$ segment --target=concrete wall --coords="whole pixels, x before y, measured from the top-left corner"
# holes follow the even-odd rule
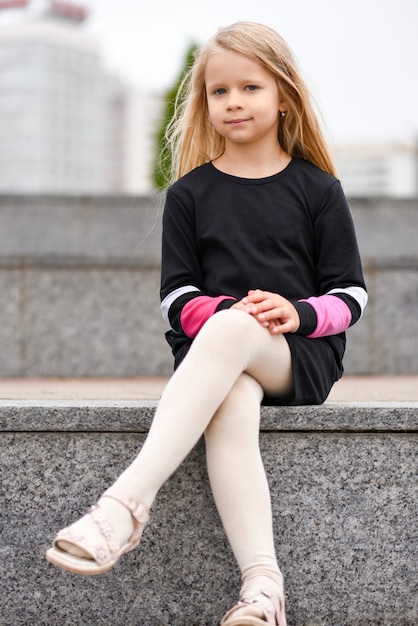
[[[212,499],[206,471],[204,445],[200,442],[159,492],[139,548],[121,559],[112,571],[99,577],[81,577],[62,572],[45,561],[44,554],[57,530],[78,518],[133,458],[145,437],[156,403],[104,402],[0,401],[0,454],[3,464],[0,492],[1,566],[1,626],[186,626],[218,626],[222,615],[236,600],[240,585],[239,574]],[[285,578],[289,626],[416,626],[418,622],[417,589],[417,562],[416,467],[418,404],[325,404],[318,407],[262,408],[260,444],[271,491],[277,553]]]
[[[0,199],[0,291],[3,303],[0,328],[0,344],[3,348],[0,363],[0,376],[124,376],[166,374],[172,371],[171,355],[164,339],[165,326],[159,311],[159,271],[162,200],[158,198],[104,197],[96,198],[20,197],[4,198]]]
[[[0,376],[112,376],[167,375],[173,370],[171,354],[163,336],[166,328],[159,311],[159,271],[162,197],[108,197],[2,196],[0,200],[0,292],[1,296],[0,329]],[[418,353],[416,349],[418,288],[418,201],[406,200],[371,199],[351,202],[370,296],[370,302],[363,320],[348,333],[349,340],[345,362],[346,372],[353,374],[418,373]]]
[[[364,267],[369,296],[369,303],[363,319],[347,333],[349,339],[345,361],[346,371],[355,374],[414,374],[418,372],[418,314],[418,245],[417,241],[418,225],[418,200],[376,199],[360,201],[352,200],[351,205]]]

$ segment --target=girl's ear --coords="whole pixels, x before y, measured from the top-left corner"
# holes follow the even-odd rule
[[[282,115],[286,113],[288,109],[287,103],[284,101],[280,101],[279,106],[279,113]]]

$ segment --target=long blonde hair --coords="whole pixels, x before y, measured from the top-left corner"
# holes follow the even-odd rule
[[[214,128],[209,119],[205,85],[205,70],[208,56],[222,49],[242,54],[271,72],[276,78],[280,95],[287,105],[286,116],[280,118],[278,141],[283,150],[292,157],[301,157],[313,163],[323,170],[336,176],[336,169],[325,141],[312,103],[309,91],[301,76],[290,48],[279,34],[267,26],[253,22],[238,22],[229,26],[219,28],[218,32],[202,47],[196,53],[194,62],[185,75],[178,91],[175,106],[175,112],[166,134],[167,148],[171,150],[172,164],[171,182],[182,176],[198,166],[215,159],[224,152],[224,139]]]

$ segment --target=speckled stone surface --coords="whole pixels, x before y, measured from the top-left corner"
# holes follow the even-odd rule
[[[56,267],[27,269],[25,276],[25,315],[31,330],[25,337],[25,374],[72,376],[76,373],[81,376],[98,375],[130,376],[140,372],[146,375],[163,370],[169,359],[171,365],[164,370],[172,372],[171,353],[164,337],[166,327],[159,310],[159,268],[93,267],[81,269]]]
[[[3,479],[0,492],[1,626],[78,626],[217,626],[224,611],[235,601],[239,586],[239,574],[213,503],[205,469],[204,448],[201,441],[160,492],[139,548],[124,557],[109,574],[90,578],[64,573],[47,563],[43,555],[56,531],[82,514],[135,455],[144,440],[156,403],[88,402],[3,402],[0,406],[0,450]],[[289,626],[412,626],[418,624],[418,530],[417,499],[418,405],[413,403],[396,404],[384,403],[279,409],[264,407],[260,443],[272,494],[277,551],[285,575]]]
[[[157,405],[157,401],[145,400],[118,401],[106,400],[0,400],[0,430],[5,431],[40,431],[119,432],[147,432]],[[262,422],[262,429],[266,431],[303,431],[405,432],[418,430],[418,402],[346,402],[326,403],[320,406],[286,407],[263,406],[261,410]]]

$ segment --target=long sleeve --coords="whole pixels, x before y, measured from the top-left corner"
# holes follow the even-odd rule
[[[162,259],[161,286],[161,310],[164,318],[176,333],[182,333],[191,338],[195,337],[208,318],[219,310],[230,306],[237,300],[231,296],[219,294],[208,294],[203,287],[203,281],[196,239],[196,228],[193,204],[187,207],[179,199],[173,191],[169,190],[167,194],[163,218]]]
[[[350,210],[339,182],[335,181],[325,196],[319,212],[314,221],[316,270],[317,276],[318,294],[308,295],[294,303],[301,319],[301,325],[298,333],[313,338],[339,334],[357,322],[363,314],[368,298],[363,276],[358,246]]]

